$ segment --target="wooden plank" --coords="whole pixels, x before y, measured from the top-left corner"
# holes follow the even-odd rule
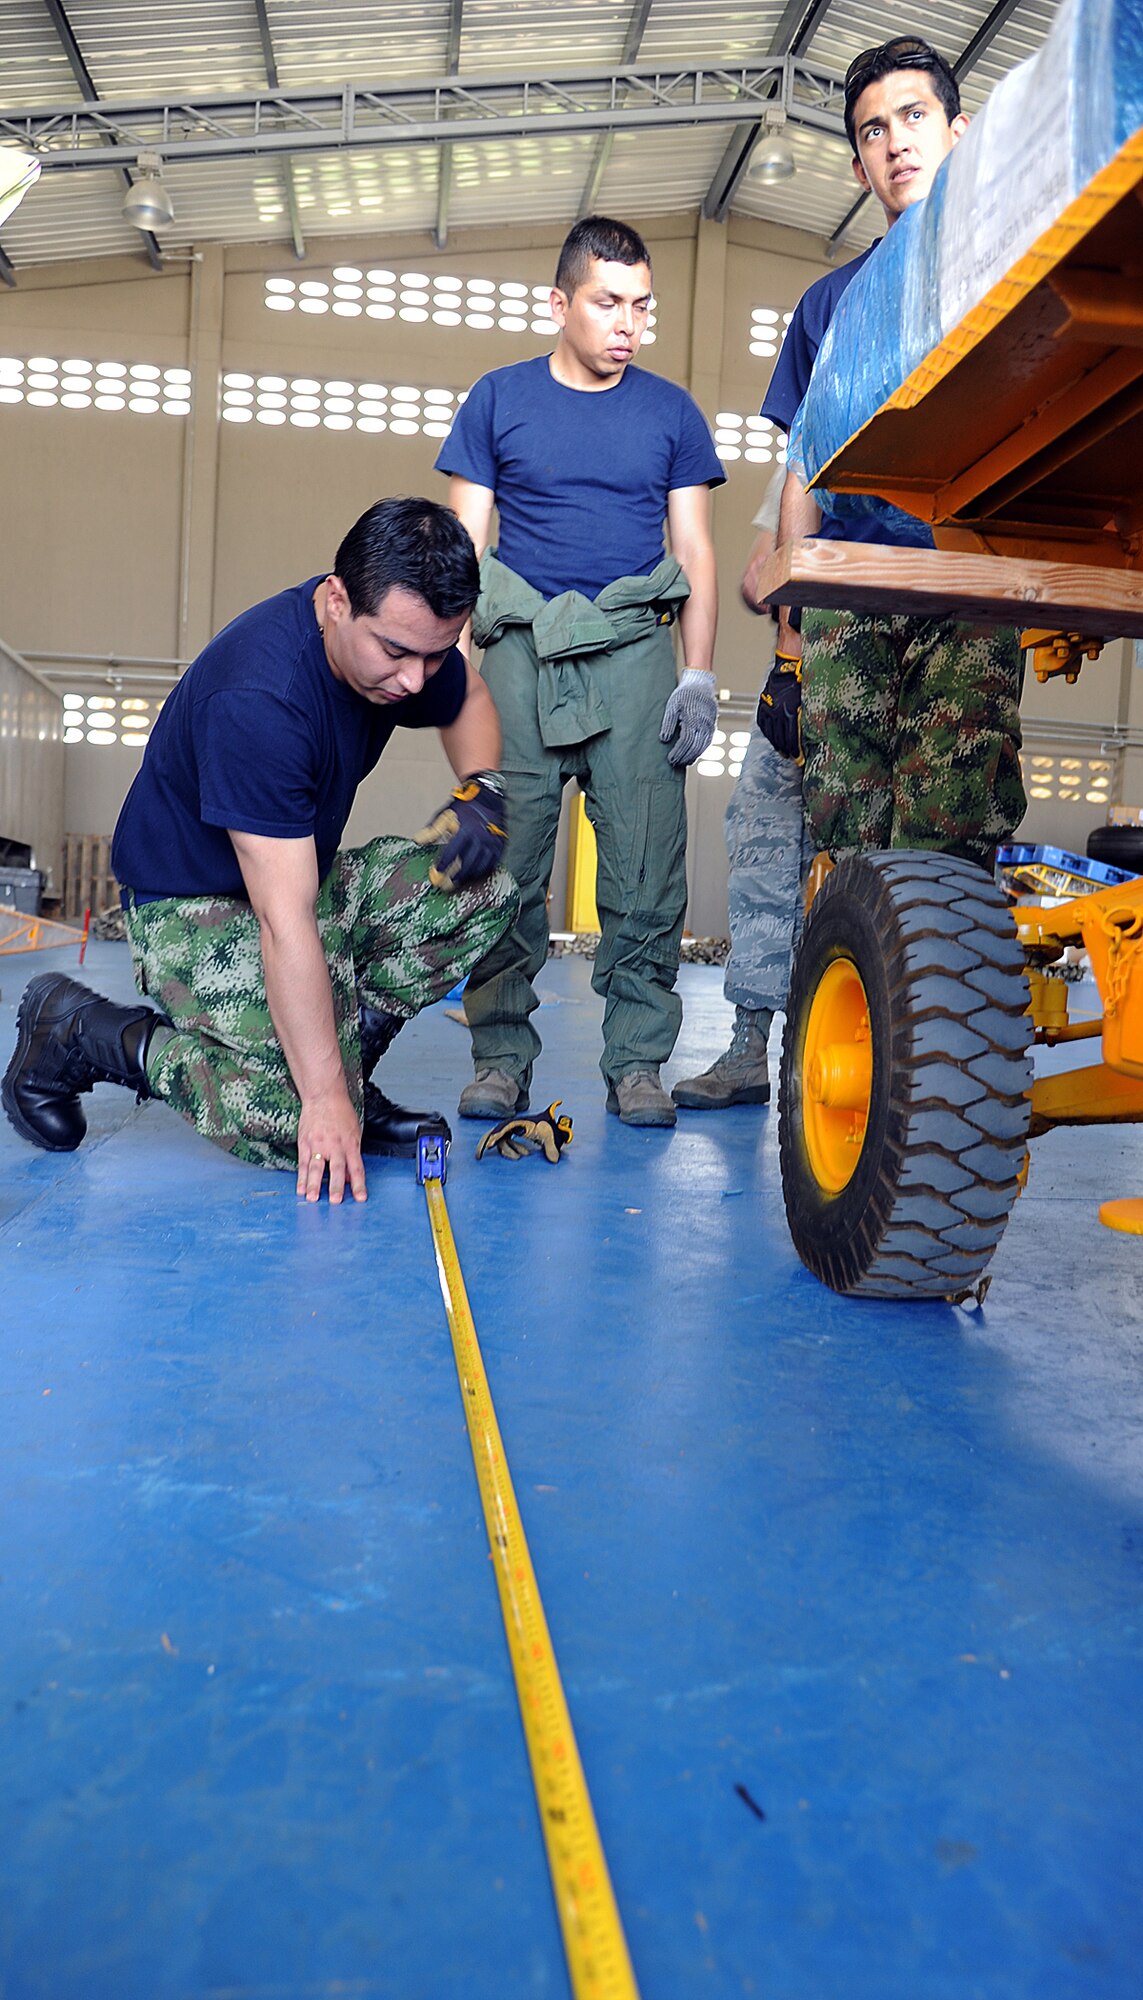
[[[1082,565],[809,538],[781,546],[770,559],[760,577],[758,601],[872,613],[971,618],[997,624],[1037,625],[1106,639],[1143,637],[1143,574]]]
[[[79,845],[77,835],[68,832],[65,836],[65,842],[62,913],[65,918],[73,917],[76,913],[78,890],[77,870]]]
[[[99,835],[95,843],[92,891],[90,901],[93,913],[105,911],[110,901],[109,884],[110,875],[109,866],[109,856],[110,842],[108,835]]]
[[[101,837],[101,869],[98,908],[101,913],[119,905],[120,899],[120,886],[111,868],[111,856],[112,836],[105,835]]]
[[[64,852],[63,891],[61,913],[68,918],[81,919],[88,907],[95,916],[115,906],[119,903],[119,884],[111,869],[112,836],[105,834],[81,834],[69,833],[65,835]]]

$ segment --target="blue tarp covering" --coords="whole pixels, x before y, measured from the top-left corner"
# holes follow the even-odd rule
[[[928,198],[905,211],[845,292],[819,351],[809,388],[791,431],[790,462],[807,485],[924,358],[1015,263],[1143,123],[1143,7],[1138,0],[1064,0],[1050,35],[1038,53],[1007,76],[940,167]],[[840,516],[891,518],[904,534],[929,544],[922,524],[873,496],[817,493],[824,511]]]

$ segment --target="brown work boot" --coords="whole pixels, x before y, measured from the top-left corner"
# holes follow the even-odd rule
[[[767,1059],[767,1039],[773,1016],[769,1009],[753,1010],[738,1005],[733,1035],[729,1046],[706,1071],[695,1077],[676,1082],[670,1094],[678,1107],[690,1109],[721,1109],[740,1104],[764,1105],[770,1101],[771,1091]]]
[[[514,1077],[501,1070],[493,1068],[481,1068],[476,1071],[474,1081],[465,1087],[459,1098],[458,1111],[461,1117],[499,1120],[517,1115],[528,1109],[528,1090]]]
[[[640,1069],[626,1073],[609,1086],[606,1105],[608,1111],[617,1114],[623,1123],[635,1126],[674,1126],[676,1122],[675,1106],[662,1087],[656,1069]]]

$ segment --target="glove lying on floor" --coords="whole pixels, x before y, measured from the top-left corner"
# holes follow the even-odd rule
[[[556,1113],[562,1100],[557,1100],[543,1113],[536,1116],[519,1116],[506,1120],[483,1136],[476,1149],[476,1159],[480,1159],[493,1147],[505,1158],[515,1160],[525,1157],[533,1146],[540,1148],[551,1163],[557,1163],[561,1150],[572,1141],[572,1118],[566,1114],[557,1118]]]
[[[800,765],[804,763],[801,734],[801,659],[778,651],[775,656],[775,663],[759,698],[757,717],[758,727],[780,755]]]
[[[437,845],[441,848],[429,871],[432,884],[447,890],[491,873],[500,861],[507,837],[503,779],[498,772],[481,771],[464,778],[429,824],[413,837],[419,846]]]

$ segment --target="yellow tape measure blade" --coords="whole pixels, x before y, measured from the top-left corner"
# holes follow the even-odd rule
[[[523,1726],[573,1993],[577,2000],[638,2000],[638,1991],[494,1409],[440,1181],[432,1178],[424,1183],[439,1278],[447,1316]]]

